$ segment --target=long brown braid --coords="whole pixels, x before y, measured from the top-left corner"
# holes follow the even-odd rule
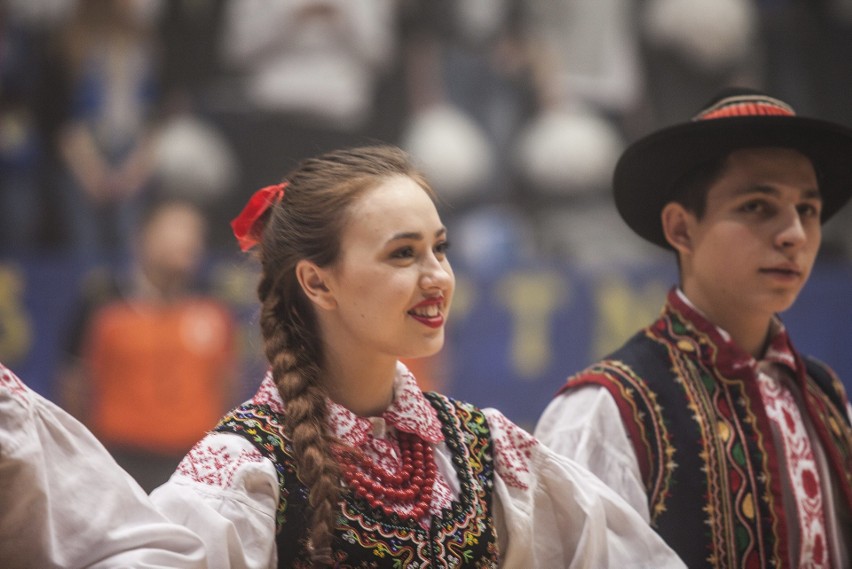
[[[261,279],[257,290],[261,304],[260,324],[273,377],[284,402],[285,428],[291,439],[299,479],[309,488],[309,502],[312,512],[310,534],[311,554],[316,568],[332,564],[331,543],[340,493],[340,470],[331,449],[337,442],[328,428],[326,397],[322,365],[323,359],[322,340],[313,307],[296,279],[295,266],[301,259],[309,259],[321,267],[335,263],[340,251],[340,239],[352,203],[366,191],[375,187],[384,179],[398,175],[411,176],[434,200],[434,195],[423,177],[414,169],[405,153],[395,147],[375,146],[336,151],[303,161],[286,177],[287,185],[283,199],[268,214],[260,242]]]

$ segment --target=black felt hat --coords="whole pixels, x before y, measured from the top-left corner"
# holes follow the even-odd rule
[[[629,146],[616,164],[613,182],[615,204],[620,215],[635,232],[647,240],[663,247],[669,247],[663,233],[660,216],[663,208],[673,197],[678,180],[698,166],[723,156],[736,149],[751,147],[780,147],[796,149],[811,159],[818,175],[823,203],[821,219],[823,223],[840,209],[852,195],[852,129],[823,120],[797,116],[790,106],[761,92],[749,89],[731,88],[720,93],[690,121],[664,128],[646,136]]]

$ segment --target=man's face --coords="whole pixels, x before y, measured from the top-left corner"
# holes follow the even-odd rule
[[[680,248],[684,290],[689,298],[706,314],[727,313],[728,317],[751,316],[768,317],[791,306],[808,278],[817,254],[821,239],[820,213],[822,205],[815,171],[810,160],[796,150],[779,148],[739,149],[728,156],[722,172],[707,192],[705,215],[700,219],[687,212],[688,246]]]

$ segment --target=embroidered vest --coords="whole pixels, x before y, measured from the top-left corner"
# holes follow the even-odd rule
[[[605,387],[615,400],[636,453],[648,497],[652,525],[691,569],[707,567],[755,568],[791,566],[777,458],[779,450],[775,448],[768,419],[763,407],[754,371],[750,367],[724,366],[725,349],[678,311],[672,296],[660,319],[636,335],[612,355],[567,380],[564,390],[594,383]],[[847,506],[852,512],[852,433],[845,410],[845,397],[841,383],[828,368],[812,360],[799,359],[797,379],[805,401],[805,412],[816,428],[833,476],[839,481]]]
[[[434,516],[428,530],[417,523],[386,515],[381,509],[375,509],[349,491],[344,491],[337,513],[337,521],[332,545],[335,568],[365,567],[376,568],[497,568],[498,554],[491,508],[493,479],[490,432],[484,415],[473,406],[433,393],[424,393],[437,412],[460,484],[460,496],[439,516]],[[264,405],[246,404],[237,408],[221,420],[215,431],[235,433],[247,438],[260,452],[274,463],[278,473],[280,496],[276,522],[279,568],[312,568],[306,545],[310,526],[307,489],[297,478],[291,443],[283,433],[283,417]]]

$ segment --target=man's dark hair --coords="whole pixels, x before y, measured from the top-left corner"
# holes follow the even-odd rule
[[[684,174],[674,185],[671,201],[679,203],[688,211],[694,214],[699,221],[706,211],[707,199],[710,188],[722,173],[728,155],[724,154],[701,163]],[[679,274],[682,278],[681,270],[682,270],[680,254],[676,252],[675,256]]]
[[[671,200],[680,204],[686,209],[694,214],[700,220],[705,213],[709,189],[722,173],[728,155],[726,154],[704,162],[690,170],[675,183]]]

